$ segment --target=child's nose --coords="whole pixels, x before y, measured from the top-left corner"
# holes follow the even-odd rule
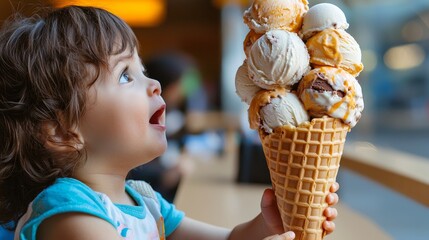
[[[161,86],[159,82],[157,80],[151,79],[149,83],[148,92],[149,95],[160,95],[161,93]]]

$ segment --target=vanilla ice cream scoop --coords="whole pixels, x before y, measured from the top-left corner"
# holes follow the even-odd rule
[[[300,36],[305,40],[306,40],[314,35],[319,32],[329,28],[346,30],[349,26],[346,17],[344,13],[340,8],[335,5],[328,3],[321,3],[315,5],[310,8],[303,18],[303,23],[302,28],[300,32]]]
[[[297,34],[283,30],[271,30],[259,38],[252,46],[249,54],[248,61],[249,76],[256,85],[266,89],[273,89],[279,87],[291,88],[296,83],[310,70],[309,61],[309,55],[306,47],[303,41],[299,38]]]
[[[249,117],[250,127],[253,129],[263,129],[267,134],[272,133],[275,128],[286,125],[293,126],[298,126],[303,123],[309,121],[309,117],[303,105],[295,93],[290,92],[282,87],[274,90],[263,90],[257,93],[253,99],[249,108]]]
[[[364,107],[362,91],[361,87],[356,79],[347,72],[341,69],[328,67],[324,67],[314,69],[307,74],[301,81],[298,88],[298,95],[303,103],[306,110],[307,110],[311,117],[321,117],[325,115],[340,119],[351,127],[354,127],[359,120]]]
[[[249,27],[251,29],[258,33],[264,33],[273,29],[281,29],[293,32],[298,32],[302,25],[302,21],[303,15],[308,11],[308,4],[307,0],[254,0],[251,6],[244,13],[243,17],[244,21]]]
[[[242,65],[238,68],[235,79],[235,83],[236,91],[237,94],[244,103],[250,104],[252,100],[252,99],[256,94],[256,93],[262,89],[258,86],[249,78],[248,74],[248,70],[247,61],[245,60]]]
[[[315,68],[325,66],[329,66],[343,69],[356,77],[363,69],[363,65],[361,61],[361,50],[359,45],[351,35],[345,31],[340,29],[326,29],[311,37],[306,43],[307,48],[310,55],[310,62],[312,67]]]

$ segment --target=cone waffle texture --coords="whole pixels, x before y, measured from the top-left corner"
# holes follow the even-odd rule
[[[325,234],[321,225],[325,220],[323,212],[327,205],[325,200],[331,185],[335,182],[346,137],[350,127],[337,119],[323,117],[314,119],[311,123],[303,126],[297,127],[284,126],[276,128],[272,134],[266,134],[263,130],[259,131],[271,178],[283,224],[285,229],[294,231],[296,235],[295,240],[322,240]]]

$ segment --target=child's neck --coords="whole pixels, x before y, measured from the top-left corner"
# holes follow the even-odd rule
[[[125,190],[125,176],[120,175],[104,174],[90,174],[86,173],[85,176],[79,176],[79,173],[75,177],[84,183],[96,192],[100,192],[106,194],[110,199],[114,203],[130,205],[135,205],[134,201]]]

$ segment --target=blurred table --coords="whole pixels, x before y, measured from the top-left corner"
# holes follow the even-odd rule
[[[193,171],[182,180],[177,193],[175,203],[177,207],[185,212],[187,216],[199,220],[216,225],[225,227],[232,228],[238,224],[252,219],[261,211],[259,206],[263,191],[270,186],[266,185],[235,183],[235,178],[237,166],[237,160],[234,152],[230,152],[221,157],[202,161],[190,158],[194,165]],[[325,240],[330,240],[334,239],[339,240],[343,239],[352,240],[370,239],[385,240],[393,239],[368,218],[354,211],[341,202],[336,205],[339,214],[335,222],[337,227],[335,232],[328,236]]]
[[[429,160],[415,155],[387,148],[377,147],[367,142],[348,142],[345,146],[344,153],[342,158],[341,165],[384,185],[428,207],[429,207],[429,195],[428,191],[429,187]]]

